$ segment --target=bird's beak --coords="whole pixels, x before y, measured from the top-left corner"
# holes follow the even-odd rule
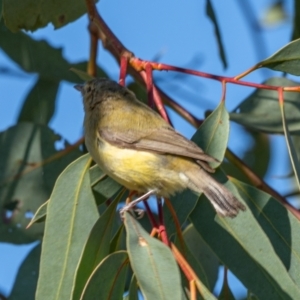
[[[83,93],[83,90],[84,86],[82,85],[75,85],[74,88],[82,93]]]

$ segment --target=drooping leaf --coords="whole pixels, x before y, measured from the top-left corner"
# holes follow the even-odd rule
[[[98,165],[96,165],[90,168],[90,178],[91,184],[96,201],[98,205],[99,205],[116,194],[121,190],[122,186],[114,180],[108,176],[100,169]]]
[[[291,40],[294,40],[300,38],[300,1],[296,0],[294,2],[294,7],[293,26],[293,30]]]
[[[262,61],[258,64],[261,67],[266,67],[271,69],[274,70],[285,72],[294,75],[299,76],[300,74],[300,55],[299,51],[300,43],[300,38],[289,43],[283,47],[274,54],[268,58]]]
[[[119,201],[121,197],[117,197],[109,206],[106,210],[97,221],[94,225],[90,233],[87,241],[84,247],[76,273],[75,285],[73,290],[72,299],[79,299],[81,294],[88,279],[91,275],[97,266],[109,253],[110,246],[110,242],[114,220],[116,217],[116,208]]]
[[[16,243],[27,243],[41,238],[43,234],[43,224],[39,224],[26,230],[26,228],[35,211],[49,198],[56,179],[62,170],[82,153],[77,149],[65,154],[61,151],[55,150],[55,142],[62,138],[58,135],[54,134],[48,127],[31,123],[21,123],[1,133],[0,136],[0,213],[3,217],[0,221],[0,237],[1,241]]]
[[[223,64],[224,69],[228,68],[227,67],[227,63],[224,46],[222,40],[220,28],[218,23],[216,15],[213,8],[212,4],[210,0],[206,0],[206,13],[208,17],[209,17],[213,24],[216,37],[218,46],[219,52],[220,57]]]
[[[124,292],[126,275],[129,263],[127,251],[120,251],[111,254],[104,259],[102,261],[95,269],[88,282],[84,289],[83,293],[80,298],[81,300],[102,299],[112,300],[116,299],[122,299]]]
[[[30,299],[34,299],[36,290],[37,282],[39,271],[39,266],[41,251],[41,244],[37,244],[31,251],[25,259],[21,265],[18,271],[12,291],[8,299],[9,300]]]
[[[36,295],[36,299],[70,299],[74,282],[75,272],[83,249],[89,233],[99,216],[90,185],[89,172],[89,166],[92,160],[88,154],[82,156],[67,167],[60,175],[55,185],[48,204],[44,238],[43,240],[40,273]]]
[[[293,142],[290,135],[288,125],[286,121],[285,108],[285,107],[284,103],[283,103],[279,105],[280,107],[281,114],[282,118],[283,128],[286,141],[289,154],[292,167],[293,167],[295,177],[298,185],[298,189],[300,190],[300,168],[299,161]]]
[[[218,167],[221,163],[224,157],[227,146],[229,134],[229,115],[225,107],[225,103],[222,101],[214,111],[208,116],[192,138],[192,140],[204,150],[204,152],[220,161],[211,163],[209,164],[214,168]]]
[[[273,248],[293,280],[300,287],[300,276],[298,271],[300,267],[300,246],[299,235],[300,221],[280,203],[269,195],[251,186],[234,179],[233,182],[237,188],[242,198],[247,200],[247,203],[249,208],[255,217],[261,228],[265,233],[272,244]]]
[[[6,25],[11,31],[16,32],[22,29],[33,31],[39,28],[44,27],[50,23],[52,23],[55,28],[59,28],[66,25],[71,22],[76,20],[86,12],[86,6],[84,2],[78,0],[72,1],[68,0],[55,2],[51,2],[39,0],[27,0],[23,1],[17,0],[3,0],[3,15]]]
[[[220,259],[242,282],[246,287],[257,295],[259,299],[266,299],[274,297],[280,297],[284,299],[291,299],[298,298],[300,291],[295,282],[298,280],[295,273],[292,275],[293,268],[298,266],[292,266],[290,260],[288,264],[290,271],[286,271],[287,261],[283,262],[291,256],[291,247],[294,259],[298,262],[300,256],[297,236],[299,231],[299,221],[292,215],[281,205],[267,194],[260,191],[248,185],[235,181],[235,183],[241,196],[247,203],[248,210],[245,212],[241,212],[235,219],[223,218],[216,216],[214,210],[208,202],[200,199],[190,218],[195,227],[204,240]],[[233,186],[229,182],[225,185],[234,192]],[[292,230],[289,224],[293,224]],[[235,196],[239,197],[235,191]]]
[[[40,77],[25,99],[24,103],[18,117],[18,122],[34,122],[32,123],[47,125],[51,119],[55,111],[55,107],[57,92],[58,92],[59,82],[50,80],[44,79]]]
[[[30,227],[34,224],[36,223],[43,222],[46,220],[47,208],[49,200],[48,200],[40,206],[36,212],[33,217],[30,221],[26,228],[28,229]]]
[[[201,267],[201,271],[205,274],[206,280],[204,280],[199,276],[199,272],[197,272],[199,278],[202,279],[202,282],[207,285],[208,289],[211,291],[213,291],[216,282],[218,278],[219,265],[219,261],[215,254],[207,245],[203,240],[192,224],[191,224],[184,230],[183,234],[184,240],[191,254],[195,259],[194,263],[191,265],[196,272],[195,266],[199,265]]]
[[[243,101],[230,115],[230,119],[240,124],[253,129],[265,132],[274,133],[283,133],[282,121],[280,109],[278,103],[278,95],[277,91],[258,89]],[[291,133],[296,133],[300,131],[300,125],[299,121],[300,113],[300,94],[293,92],[284,92],[286,119],[289,129]],[[275,86],[298,86],[299,83],[283,78],[278,78],[274,77],[267,80],[263,84]]]
[[[13,34],[3,27],[1,22],[0,24],[0,48],[16,63],[26,72],[38,73],[43,80],[47,80],[57,82],[64,80],[74,83],[82,83],[82,80],[73,72],[69,70],[72,68],[83,71],[85,71],[87,67],[87,62],[82,62],[75,64],[71,64],[63,57],[61,48],[56,48],[49,45],[49,43],[43,40],[38,41],[33,39],[29,36],[22,32],[20,32]],[[101,69],[97,67],[97,76],[102,77],[107,77],[107,74]]]
[[[127,248],[131,266],[136,277],[139,283],[139,286],[143,295],[146,299],[181,299],[181,283],[179,270],[174,258],[169,248],[161,242],[156,239],[151,237],[129,213],[125,213],[124,220],[127,233]]]
[[[227,145],[229,133],[229,116],[224,104],[222,101],[217,108],[208,116],[193,136],[192,140],[204,150],[204,152],[219,160],[219,162],[210,163],[213,168],[220,165],[224,157]],[[186,190],[181,193],[171,197],[171,202],[180,225],[184,223],[194,208],[199,196],[189,190]],[[170,236],[176,232],[176,228],[173,216],[167,206],[164,204],[164,217],[167,231],[169,236]]]

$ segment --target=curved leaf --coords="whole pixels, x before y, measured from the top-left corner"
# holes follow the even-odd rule
[[[210,291],[213,291],[216,282],[218,278],[219,268],[219,260],[212,250],[210,249],[191,223],[183,232],[183,237],[186,244],[194,258],[195,262],[191,264],[194,270],[202,281],[207,286]],[[195,269],[196,265],[199,265],[201,268],[201,273],[205,275],[205,280]]]
[[[42,124],[47,125],[51,119],[55,111],[56,96],[58,91],[59,85],[59,81],[54,81],[45,79],[40,77],[25,99],[24,103],[18,117],[18,122],[32,122],[38,124]]]
[[[0,237],[1,241],[16,243],[27,243],[42,238],[44,224],[39,224],[26,230],[26,227],[32,217],[33,213],[49,198],[56,179],[61,171],[72,161],[78,157],[81,153],[77,148],[67,154],[59,156],[61,152],[55,149],[55,142],[62,138],[58,135],[54,134],[54,132],[46,126],[29,123],[21,123],[1,133],[0,136],[0,213],[3,217],[0,221]]]
[[[213,8],[212,4],[210,0],[206,0],[206,13],[207,15],[211,20],[213,24],[216,37],[218,46],[219,52],[220,57],[223,64],[224,69],[228,68],[227,67],[227,63],[224,46],[222,40],[221,34],[217,19]]]
[[[278,103],[278,92],[269,90],[258,89],[244,100],[230,115],[230,119],[240,124],[253,129],[271,133],[283,133],[282,120],[280,109]],[[300,115],[300,94],[295,92],[284,92],[286,119],[287,124],[291,133],[298,133],[300,130],[300,125],[299,121]],[[299,83],[283,78],[274,77],[267,80],[263,84],[275,86],[299,86]]]
[[[94,224],[99,216],[90,186],[89,174],[88,171],[91,160],[88,153],[78,159],[67,167],[58,178],[48,204],[44,238],[43,240],[40,273],[37,290],[36,299],[70,299],[71,294],[74,282],[74,275],[83,249],[88,235]]]
[[[51,22],[55,28],[60,28],[77,19],[86,12],[86,6],[83,1],[75,0],[77,1],[68,0],[55,2],[51,1],[35,0],[16,0],[12,1],[8,0],[3,0],[3,17],[7,26],[11,31],[16,32],[22,29],[33,31],[39,28],[45,27],[49,23]]]
[[[33,217],[30,222],[27,226],[26,229],[27,229],[33,225],[35,223],[44,222],[46,219],[47,209],[49,201],[50,200],[48,200],[40,206]]]
[[[36,290],[37,282],[39,271],[39,267],[41,251],[41,245],[40,243],[34,247],[25,259],[20,267],[11,293],[7,300],[30,299],[34,299]]]
[[[296,268],[299,260],[299,249],[297,236],[299,231],[299,221],[292,215],[281,205],[267,194],[260,191],[248,185],[235,181],[242,198],[247,202],[248,211],[239,214],[235,219],[223,218],[216,216],[214,211],[208,202],[201,199],[198,203],[190,218],[194,225],[205,241],[220,259],[243,283],[248,289],[257,295],[259,299],[270,299],[274,298],[293,299],[297,299],[300,295],[300,291],[295,282],[295,277],[291,278],[282,259],[288,259],[291,254],[291,247],[295,260],[297,261]],[[228,181],[227,186],[233,191],[234,187]],[[291,221],[294,227],[292,233],[290,227]],[[289,268],[293,269],[294,267],[289,264]],[[293,234],[293,238],[291,241],[291,234]],[[280,252],[280,258],[277,256]]]
[[[75,283],[73,292],[72,299],[79,299],[85,285],[89,277],[98,264],[109,254],[111,236],[112,234],[112,228],[114,224],[114,220],[116,216],[116,209],[118,202],[119,204],[120,197],[117,197],[109,206],[106,210],[97,221],[94,225],[90,233],[87,241],[84,247],[76,272]]]
[[[140,288],[145,299],[164,299],[181,300],[182,298],[181,283],[179,270],[170,250],[166,245],[156,239],[151,237],[127,211],[124,217],[125,226],[127,233],[127,247],[131,265],[134,273],[138,281]]]
[[[193,136],[192,140],[204,150],[203,151],[219,160],[219,162],[210,163],[215,168],[220,165],[220,164],[224,157],[227,145],[229,134],[229,116],[224,103],[222,101],[217,108],[208,116]],[[186,190],[172,197],[171,198],[171,202],[180,225],[181,225],[185,222],[197,203],[199,195],[197,195],[193,192],[189,190]],[[170,236],[176,232],[176,229],[173,217],[165,204],[163,208],[164,212],[164,218],[168,235]]]
[[[300,45],[300,38],[289,43],[283,47],[274,54],[268,58],[264,60],[258,64],[260,67],[266,67],[271,69],[289,73],[290,74],[299,76],[300,74],[300,55],[299,51]]]
[[[293,168],[296,180],[298,185],[298,189],[300,190],[300,167],[299,162],[295,148],[289,132],[288,124],[287,124],[285,112],[285,107],[284,103],[280,104],[279,103],[282,118],[283,128],[286,141],[289,154],[290,158],[291,164]]]
[[[126,275],[129,263],[127,251],[120,251],[109,255],[96,267],[87,284],[85,287],[80,299],[82,300],[101,299],[109,300],[122,299],[124,292]]]

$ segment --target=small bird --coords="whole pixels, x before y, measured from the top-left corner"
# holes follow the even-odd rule
[[[147,195],[154,194],[161,197],[168,197],[187,188],[197,193],[204,193],[220,216],[236,217],[240,210],[244,211],[246,207],[226,188],[208,174],[215,172],[208,163],[216,160],[207,154],[193,142],[187,139],[175,130],[156,112],[138,100],[133,92],[111,80],[103,78],[89,80],[83,85],[76,85],[75,88],[80,91],[83,97],[85,115],[84,119],[85,137],[85,144],[92,158],[106,174],[130,190]]]

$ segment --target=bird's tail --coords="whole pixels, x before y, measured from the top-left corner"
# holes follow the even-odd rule
[[[203,192],[210,201],[219,215],[224,216],[222,217],[228,216],[232,218],[238,214],[240,210],[244,211],[246,208],[227,188],[218,182],[202,169],[197,167],[197,171],[192,169],[190,172],[185,173],[189,179],[188,187],[192,190],[198,192]]]

